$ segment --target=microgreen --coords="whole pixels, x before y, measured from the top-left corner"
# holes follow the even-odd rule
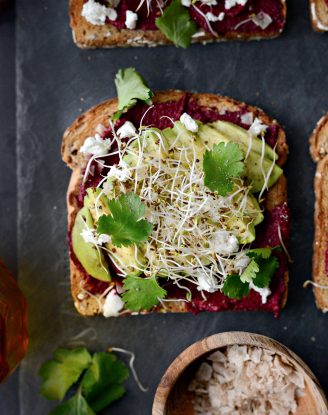
[[[151,99],[154,95],[147,85],[145,81],[137,71],[133,68],[126,68],[118,71],[115,78],[115,83],[117,91],[118,99],[118,109],[114,116],[114,120],[119,119],[123,112],[124,111],[132,107],[136,104],[138,100],[142,101],[148,104],[151,104]]]
[[[150,310],[153,307],[159,303],[159,300],[165,298],[167,292],[162,288],[160,287],[157,281],[154,277],[150,278],[145,278],[129,276],[124,279],[124,284],[123,286],[124,292],[122,296],[125,303],[128,309],[132,311]]]
[[[204,179],[204,183],[211,191],[216,192],[220,195],[225,196],[232,191],[234,182],[233,179],[239,177],[244,169],[244,163],[242,162],[244,155],[237,143],[230,142],[226,144],[223,142],[214,145],[212,151],[205,151],[203,162],[203,168],[205,176]]]
[[[108,203],[111,214],[107,215],[103,215],[99,218],[97,230],[98,234],[106,234],[111,236],[112,242],[115,246],[129,246],[133,244],[138,244],[144,242],[149,236],[153,228],[152,224],[143,218],[145,211],[145,207],[142,203],[139,196],[133,193],[129,193],[127,194],[121,194],[118,199],[111,199]]]
[[[192,19],[187,9],[181,4],[181,0],[173,0],[168,7],[166,7],[164,11],[162,16],[156,19],[156,25],[161,32],[178,47],[186,48],[190,45],[193,34],[195,34],[197,30],[197,25]]]

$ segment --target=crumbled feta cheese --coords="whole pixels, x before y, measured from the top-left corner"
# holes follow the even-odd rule
[[[259,118],[255,118],[255,119],[252,124],[248,131],[251,135],[256,136],[260,135],[260,134],[265,132],[267,130],[268,126],[262,123],[262,122]]]
[[[131,138],[136,135],[136,129],[132,122],[128,121],[126,121],[116,132],[119,138]]]
[[[253,282],[250,282],[250,289],[252,289],[261,295],[262,304],[266,304],[267,302],[268,297],[271,295],[271,291],[269,287],[261,288],[258,287],[253,284]]]
[[[219,13],[219,15],[215,15],[211,12],[207,12],[206,15],[207,19],[211,22],[213,22],[222,21],[224,18],[225,17],[225,13],[223,12]]]
[[[197,280],[198,284],[197,289],[199,291],[204,291],[212,293],[217,291],[218,289],[216,285],[215,281],[213,277],[211,279],[210,275],[206,274],[202,268],[200,268],[198,273]]]
[[[208,6],[216,6],[217,4],[217,0],[200,0],[201,2],[202,3]]]
[[[234,269],[240,274],[242,273],[249,264],[251,260],[246,254],[244,251],[242,251],[236,255],[234,263]]]
[[[181,4],[186,7],[190,7],[191,3],[191,0],[181,0]]]
[[[132,173],[127,163],[122,160],[118,165],[113,165],[110,170],[108,174],[108,177],[114,177],[121,182],[125,182],[126,181],[132,177]]]
[[[225,8],[228,10],[236,6],[236,5],[240,5],[242,6],[246,5],[246,4],[248,0],[225,0]]]
[[[107,154],[111,147],[111,140],[109,139],[104,139],[98,134],[97,134],[93,137],[88,137],[84,142],[79,151],[86,155],[94,155],[99,156]]]
[[[220,254],[230,254],[236,252],[238,252],[239,247],[239,243],[237,237],[234,235],[228,232],[223,230],[219,230],[214,233],[210,241],[211,248],[212,248],[214,252],[216,252]]]
[[[105,243],[109,243],[111,241],[111,237],[109,235],[105,234],[100,234],[98,237],[97,241],[98,245],[101,245]]]
[[[128,29],[132,29],[131,30],[136,28],[136,24],[137,24],[138,17],[137,13],[133,12],[134,11],[127,10],[126,12],[126,16],[125,25]]]
[[[180,118],[181,123],[182,123],[187,130],[195,133],[196,132],[197,132],[199,127],[195,120],[188,114],[187,113],[183,113]]]
[[[104,25],[107,18],[112,21],[115,21],[117,18],[117,13],[115,9],[106,6],[99,3],[94,0],[89,0],[83,5],[82,12],[82,16],[90,23],[94,25]]]
[[[108,294],[103,305],[102,310],[104,317],[115,317],[119,315],[119,312],[123,309],[124,305],[124,303],[121,298],[117,293],[115,289],[112,289]]]
[[[253,113],[252,112],[248,112],[240,116],[241,119],[241,122],[246,125],[251,125],[253,123],[254,119]]]
[[[262,30],[264,30],[271,24],[273,20],[270,15],[262,11],[255,15],[256,16],[252,17],[252,21],[255,25],[259,26]]]
[[[87,228],[89,229],[84,229],[80,234],[86,243],[98,244],[97,243],[97,239],[94,234],[94,231],[95,230]]]

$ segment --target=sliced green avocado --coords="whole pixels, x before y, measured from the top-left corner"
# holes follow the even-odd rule
[[[90,229],[94,228],[93,220],[90,212],[88,208],[84,207],[78,212],[72,232],[72,245],[74,253],[87,273],[94,278],[103,281],[111,281],[111,277],[103,254],[101,250],[98,251],[94,244],[85,242],[80,233],[86,228],[86,224]]]
[[[256,193],[261,191],[264,185],[264,178],[263,171],[266,176],[272,166],[273,160],[268,158],[264,157],[261,164],[261,155],[254,151],[251,151],[245,161],[245,174],[252,186],[252,191]],[[201,139],[211,148],[216,144],[223,142],[227,143],[233,141],[231,137],[226,136],[215,128],[208,125],[202,125],[199,129],[198,133]],[[268,188],[270,188],[279,178],[283,174],[283,170],[275,163],[268,182]],[[247,152],[247,146],[239,141],[239,147],[243,150],[245,155]]]
[[[117,247],[110,243],[106,243],[105,247],[116,256],[120,260],[115,260],[122,269],[127,273],[131,275],[140,275],[142,271],[138,270],[131,266],[132,265],[142,268],[142,264],[145,264],[146,260],[145,256],[142,251],[142,247],[140,246],[137,247],[137,259],[135,253],[135,246],[123,247]],[[92,217],[92,229],[94,227],[93,223],[97,223],[98,217],[97,212],[95,208],[96,198],[100,215],[105,214],[110,214],[108,203],[108,198],[104,194],[99,197],[101,189],[89,188],[85,197],[84,202],[84,206],[89,209]]]
[[[231,141],[244,144],[248,149],[249,145],[250,135],[245,129],[229,122],[219,121],[209,124],[221,133],[227,137],[229,137]],[[251,137],[252,141],[251,151],[258,153],[260,156],[262,153],[262,140],[257,137]],[[265,144],[264,157],[271,160],[275,160],[279,157],[275,152],[269,145]]]
[[[228,230],[232,230],[237,231],[239,242],[242,244],[246,244],[250,243],[254,241],[256,237],[255,225],[253,221],[247,222],[245,221],[241,218],[235,216],[231,216],[225,221],[226,227],[227,225]]]

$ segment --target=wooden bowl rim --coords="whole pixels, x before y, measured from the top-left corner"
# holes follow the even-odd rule
[[[187,367],[197,359],[212,351],[236,344],[259,347],[271,350],[280,355],[285,357],[293,363],[297,369],[301,371],[304,375],[305,381],[312,391],[317,404],[320,410],[320,415],[326,415],[328,412],[328,405],[326,397],[317,379],[313,373],[303,360],[287,347],[272,338],[262,335],[254,333],[238,331],[231,331],[229,332],[223,332],[215,334],[200,340],[192,344],[176,357],[166,371],[161,380],[155,394],[152,411],[152,415],[166,415],[165,411],[168,398],[171,391],[180,376]]]

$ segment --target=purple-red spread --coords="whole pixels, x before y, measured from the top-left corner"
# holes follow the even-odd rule
[[[226,10],[224,1],[218,1],[217,5],[211,6],[198,2],[188,8],[191,18],[196,22],[198,27],[205,30],[207,32],[211,32],[209,24],[214,31],[220,35],[232,32],[254,33],[259,31],[259,27],[250,19],[261,12],[267,14],[273,20],[265,29],[261,29],[264,34],[276,33],[282,30],[285,23],[285,19],[282,2],[279,0],[248,0],[245,5],[238,5]],[[155,24],[156,17],[160,17],[161,12],[156,1],[152,1],[150,10],[147,7],[147,1],[144,1],[140,7],[140,0],[121,0],[119,4],[116,8],[117,14],[117,19],[113,21],[107,20],[108,23],[120,29],[125,29],[126,14],[127,10],[137,12],[138,18],[135,30],[158,30]],[[221,13],[225,13],[224,17],[221,21],[211,22],[206,21],[204,17],[209,12],[218,17]],[[165,4],[169,5],[170,1]]]
[[[218,120],[228,121],[245,128],[250,127],[242,124],[241,117],[249,111],[246,104],[237,111],[233,112],[229,111],[219,113],[216,109],[200,106],[190,95],[185,94],[180,100],[156,104],[151,108],[144,104],[138,104],[123,115],[116,125],[118,127],[128,120],[138,127],[143,114],[148,110],[143,119],[143,125],[151,125],[160,129],[168,128],[172,125],[168,118],[163,118],[164,114],[176,122],[185,111],[193,118],[206,123]],[[207,311],[236,310],[257,310],[272,311],[277,318],[279,314],[281,301],[285,291],[284,275],[287,270],[287,257],[285,252],[275,252],[279,260],[279,268],[270,286],[272,293],[268,298],[268,302],[263,305],[259,294],[251,290],[249,295],[240,301],[226,297],[220,292],[206,293],[206,302],[200,293],[192,287],[190,287],[193,293],[192,300],[186,307],[192,312]],[[265,221],[257,227],[256,247],[273,247],[281,245],[280,237],[286,243],[289,237],[290,225],[289,210],[286,202],[270,211],[265,211]],[[94,279],[87,274],[72,251],[71,241],[69,236],[71,258],[84,276],[85,283],[84,288],[93,293],[101,293],[107,288],[108,284]],[[86,183],[82,185],[78,200],[81,207],[83,206],[83,199],[87,188],[96,186],[99,182],[102,174],[106,174],[105,170],[99,171],[99,164],[93,164],[93,174],[90,174]],[[270,125],[266,131],[265,140],[272,148],[276,142],[279,130],[278,125]],[[168,298],[179,298],[186,295],[170,283],[164,287],[168,292]],[[105,159],[107,165],[117,163],[118,161],[112,156]],[[110,137],[112,133],[109,129],[103,134],[103,138]],[[109,263],[111,271],[115,275],[114,267]],[[327,251],[327,265],[328,263],[328,249]]]

